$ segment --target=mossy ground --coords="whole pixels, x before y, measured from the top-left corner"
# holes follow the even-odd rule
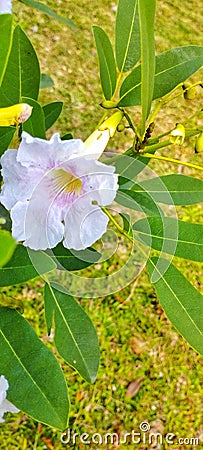
[[[167,319],[157,300],[153,289],[144,271],[137,281],[114,295],[91,300],[85,299],[81,303],[89,314],[98,332],[101,351],[101,361],[97,381],[90,386],[68,367],[62,363],[69,388],[71,404],[70,426],[75,432],[98,433],[114,432],[120,434],[134,430],[139,433],[139,424],[144,421],[149,422],[154,432],[175,434],[174,445],[164,442],[158,447],[143,443],[137,444],[132,443],[116,445],[110,444],[91,444],[87,446],[77,441],[77,445],[62,445],[59,432],[37,423],[22,414],[16,415],[8,415],[5,423],[0,427],[0,448],[10,450],[19,449],[58,450],[64,448],[116,449],[135,448],[140,450],[156,448],[185,450],[203,447],[203,386],[202,382],[203,370],[203,360],[176,332]],[[116,3],[107,0],[86,2],[82,0],[76,3],[71,0],[47,0],[46,4],[62,15],[71,18],[78,27],[76,31],[14,0],[15,17],[31,38],[39,57],[42,71],[51,75],[54,81],[54,86],[41,92],[40,100],[44,104],[49,101],[60,100],[64,102],[63,114],[51,131],[60,130],[62,135],[71,131],[75,137],[86,138],[96,125],[102,114],[99,105],[102,99],[98,79],[97,57],[91,29],[92,24],[101,25],[112,37]],[[157,51],[164,51],[178,45],[202,44],[202,30],[201,0],[168,1],[158,0],[157,5],[156,33]],[[43,283],[38,279],[21,286],[12,287],[12,295],[23,299],[25,306],[25,315],[43,340],[47,341],[43,307]],[[182,100],[179,107],[173,105],[159,116],[158,127],[162,129],[173,126],[180,113],[184,116],[196,106],[190,104],[186,107]],[[176,264],[190,281],[198,288],[202,289],[203,272],[202,265],[176,259]],[[201,206],[180,209],[179,214],[181,218],[197,222],[201,221]],[[183,147],[181,156],[178,148],[170,150],[171,154],[185,158],[194,158],[194,140],[188,145]],[[160,174],[178,172],[179,168],[172,165],[158,165],[154,163],[150,165]],[[126,148],[131,136],[127,133],[117,138],[109,146],[119,149],[121,145]],[[200,445],[196,446],[191,443],[180,445],[176,443],[179,437],[187,438],[198,437]],[[137,381],[137,394],[127,396],[129,384]],[[202,164],[202,157],[198,156],[198,162]],[[120,263],[114,260],[114,264]]]

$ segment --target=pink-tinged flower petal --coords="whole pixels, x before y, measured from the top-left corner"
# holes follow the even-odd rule
[[[12,225],[12,234],[17,241],[24,241],[24,245],[34,250],[43,250],[54,247],[64,238],[64,220],[65,222],[65,237],[64,246],[78,250],[86,248],[99,239],[106,230],[108,218],[99,207],[111,204],[115,197],[118,187],[118,176],[114,173],[115,168],[104,164],[86,155],[83,143],[79,140],[62,141],[57,133],[48,141],[33,137],[24,132],[22,142],[18,150],[8,150],[2,158],[4,185],[0,197],[0,201],[11,211]]]
[[[30,200],[29,201],[25,217],[24,227],[25,229],[25,241],[24,245],[34,250],[43,250],[55,247],[60,241],[61,243],[64,233],[64,226],[61,221],[62,217],[61,208],[54,205],[53,200],[48,189],[47,177],[44,177],[34,191]]]
[[[62,164],[60,167],[64,168],[65,170],[70,171],[77,177],[81,179],[83,183],[83,192],[92,191],[92,200],[97,201],[99,205],[105,206],[111,204],[115,197],[118,186],[118,176],[114,174],[115,168],[111,166],[108,166],[98,161],[94,160],[90,160],[85,158],[76,158],[72,160]]]
[[[26,239],[25,230],[25,222],[26,214],[28,206],[28,202],[24,202],[18,201],[11,210],[12,228],[12,235],[17,242],[20,242],[25,240]]]
[[[22,136],[22,141],[18,150],[17,161],[21,163],[24,166],[29,167],[39,167],[45,170],[53,168],[58,166],[62,162],[66,161],[72,157],[77,155],[84,150],[84,146],[83,142],[79,139],[71,139],[66,141],[62,141],[58,133],[54,134],[50,140],[48,141],[39,138],[35,138],[23,131]]]
[[[63,243],[64,247],[70,249],[81,250],[86,248],[90,246],[99,239],[106,231],[108,222],[108,218],[97,205],[93,205],[91,201],[91,193],[90,193],[77,199],[67,212],[65,219],[65,239]]]
[[[2,171],[2,175],[4,180],[4,184],[0,196],[0,201],[6,208],[10,210],[19,200],[24,201],[30,198],[32,192],[34,188],[41,178],[43,174],[42,170],[37,168],[30,168],[29,170],[21,165],[17,160],[17,150],[12,149],[5,152],[1,158]]]
[[[12,0],[0,0],[0,14],[12,14]]]

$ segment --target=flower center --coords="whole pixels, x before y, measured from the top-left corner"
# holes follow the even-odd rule
[[[71,193],[78,195],[81,193],[82,187],[82,183],[81,179],[76,177],[72,174],[62,169],[58,169],[54,170],[54,187],[57,191],[59,193],[64,193],[73,194]]]

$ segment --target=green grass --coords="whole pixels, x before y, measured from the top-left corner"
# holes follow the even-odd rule
[[[134,430],[139,433],[139,424],[146,419],[155,432],[176,434],[175,443],[179,437],[203,437],[202,414],[202,387],[203,360],[176,332],[167,319],[157,300],[153,289],[145,272],[134,282],[121,291],[107,297],[81,300],[82,305],[88,313],[96,327],[99,338],[101,351],[101,359],[98,377],[94,385],[89,385],[61,361],[69,388],[71,404],[70,425],[75,432],[98,433],[115,432],[120,434]],[[57,100],[64,100],[63,114],[49,134],[59,129],[62,135],[70,131],[76,137],[86,138],[95,127],[102,114],[99,104],[102,98],[98,82],[98,72],[97,59],[91,28],[92,23],[100,25],[112,36],[115,17],[114,3],[106,0],[86,2],[82,0],[78,2],[61,0],[57,7],[55,1],[49,0],[45,2],[60,14],[71,18],[78,26],[77,32],[25,6],[19,2],[14,2],[16,21],[20,23],[31,38],[39,55],[42,71],[52,76],[55,83],[53,88],[44,90],[41,94],[41,103]],[[157,33],[157,51],[164,51],[174,46],[193,44],[201,44],[201,0],[167,1],[158,0],[156,25]],[[36,422],[22,414],[16,415],[7,414],[6,423],[0,426],[0,448],[8,450],[20,449],[25,450],[75,448],[60,444],[60,433]],[[5,289],[15,297],[23,300],[25,307],[25,316],[42,339],[47,342],[43,305],[43,281],[35,280],[24,285]],[[203,271],[202,265],[176,259],[176,264],[190,281],[198,288],[202,289]],[[174,106],[159,115],[158,128],[166,130],[164,125],[173,126],[179,113],[187,115],[193,106],[186,106],[182,100],[180,109]],[[78,442],[75,449],[130,449],[151,450],[151,445],[142,443],[116,446],[93,444],[86,446]],[[196,222],[201,220],[201,206],[179,208],[179,218]],[[117,149],[127,148],[131,140],[129,132],[113,141],[110,146]],[[172,150],[172,156],[193,158],[193,141],[190,146]],[[167,450],[203,448],[203,439],[197,447],[190,445],[164,444],[160,447]],[[154,161],[151,165],[160,174],[179,170],[172,165],[157,165]],[[120,258],[115,256],[111,261],[111,265],[103,266],[107,272],[119,267],[122,250],[121,246]],[[133,381],[138,381],[138,392],[131,397],[126,395],[128,387]],[[198,162],[202,164],[202,157],[198,155]],[[37,24],[38,30],[32,31]],[[92,274],[87,269],[86,274]],[[102,273],[102,269],[96,268]]]

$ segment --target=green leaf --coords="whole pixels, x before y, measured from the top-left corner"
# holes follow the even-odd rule
[[[180,174],[171,174],[166,176],[157,177],[147,180],[142,181],[138,184],[134,184],[132,188],[134,191],[139,192],[147,191],[152,197],[155,202],[167,204],[172,205],[189,205],[201,202],[203,202],[203,180]]]
[[[0,268],[0,286],[7,286],[15,284],[24,283],[24,282],[55,269],[56,267],[55,263],[51,259],[48,255],[41,251],[36,252],[29,250],[29,255],[25,246],[18,245],[12,257],[6,265],[2,268]],[[32,264],[32,260],[35,265]]]
[[[153,200],[150,196],[150,195],[145,192],[142,192],[138,193],[130,190],[124,189],[119,189],[115,201],[120,204],[128,208],[138,211],[142,212],[148,215],[156,215],[154,216],[160,215],[161,210],[160,209]]]
[[[140,105],[141,103],[141,65],[139,65],[125,78],[121,86],[120,93],[120,99],[118,103],[118,106],[133,106]]]
[[[91,265],[96,263],[100,258],[101,254],[92,248],[88,248],[84,250],[79,251],[71,250],[66,249],[60,242],[53,250],[53,254],[52,259],[57,263],[59,269],[71,271],[80,270],[90,266]]]
[[[20,2],[25,4],[36,9],[61,22],[72,27],[72,28],[76,28],[76,25],[69,19],[64,18],[55,13],[53,10],[46,5],[40,2],[32,0],[19,0]]]
[[[0,203],[0,219],[2,223],[1,224],[1,228],[6,230],[11,232],[12,224],[11,220],[10,215],[6,208]]]
[[[160,54],[156,56],[155,61],[156,65],[155,70],[153,100],[167,94],[179,83],[183,82],[197,71],[203,64],[203,46],[182,46],[184,47],[179,47]],[[121,98],[119,102],[119,106],[132,106],[139,105],[141,101],[141,65],[139,65],[126,77],[121,87],[120,94]]]
[[[7,263],[10,259],[14,251],[16,246],[16,242],[8,231],[0,229],[0,267],[1,267]]]
[[[116,29],[115,33],[116,39],[116,45],[115,43],[117,65],[120,72],[125,72],[131,69],[136,64],[140,57],[140,39],[139,24],[138,15],[137,0],[119,0],[117,9],[116,24]]]
[[[124,214],[120,212],[119,215],[121,216],[123,223],[123,230],[126,231],[126,232],[131,234],[131,218],[129,214]]]
[[[40,83],[40,89],[49,88],[47,87],[51,87],[55,84],[54,83],[52,79],[49,75],[42,73],[41,72]]]
[[[63,430],[67,426],[67,422],[69,406],[66,383],[63,374],[53,353],[41,342],[28,322],[15,310],[0,307],[0,352],[2,356],[0,359],[0,373],[4,375],[9,382],[8,399],[18,408],[36,420],[58,429]]]
[[[12,23],[13,19],[11,14],[1,14],[0,17],[0,28],[1,32],[0,47],[0,56],[1,54],[0,63],[0,86],[5,72],[8,59],[11,47],[12,39]]]
[[[63,102],[57,102],[57,101],[45,105],[44,104],[43,109],[45,120],[45,129],[48,130],[56,121],[60,115],[63,106]]]
[[[142,63],[141,68],[141,97],[142,115],[142,119],[141,134],[143,134],[145,130],[145,123],[150,111],[152,101],[153,97],[154,83],[155,65],[155,50],[154,29],[154,25],[156,5],[156,0],[138,0],[139,17],[140,27],[141,54],[141,59]]]
[[[140,220],[133,225],[133,230],[137,231],[142,241],[154,249],[160,251],[182,258],[200,262],[203,262],[203,225],[184,222],[183,221],[168,217],[148,217],[150,218]]]
[[[61,140],[68,140],[73,139],[73,135],[70,133],[69,133],[65,134],[65,135],[61,137]]]
[[[39,90],[40,74],[39,63],[34,48],[26,35],[18,25],[13,32],[13,41],[6,69],[0,88],[0,106],[7,106],[19,103],[23,97],[29,97],[37,100]]]
[[[115,170],[116,172],[119,176],[119,184],[120,186],[128,182],[130,182],[132,186],[133,185],[133,181],[136,179],[138,174],[144,170],[149,161],[145,158],[139,157],[130,157],[126,155],[120,155],[117,157],[113,158],[112,162],[111,159],[105,161],[106,164],[110,164],[115,166]]]
[[[12,140],[16,130],[16,127],[0,127],[0,157],[8,147]]]
[[[175,88],[179,83],[183,82],[198,70],[203,64],[203,46],[185,46],[183,47],[175,48],[169,51],[162,53],[159,58],[157,56],[156,67],[156,80],[154,89],[153,99],[159,98],[165,95]]]
[[[156,267],[156,265],[158,258],[152,258],[147,264],[150,276],[155,272],[157,275],[158,281],[154,283],[155,289],[160,302],[167,316],[177,330],[188,342],[196,351],[203,355],[203,297],[188,281],[172,264],[168,268],[163,276]],[[166,260],[162,260],[163,266]]]
[[[46,285],[44,297],[45,299],[45,314],[48,331],[50,332],[53,314],[54,314],[55,328],[55,344],[59,353],[70,366],[77,370],[84,379],[91,383],[95,380],[98,368],[99,360],[99,350],[96,332],[90,319],[73,297],[59,290],[60,286],[54,285],[57,287]]]
[[[33,107],[32,113],[30,117],[27,121],[22,124],[22,129],[27,132],[34,137],[43,138],[41,139],[46,139],[45,126],[45,120],[44,113],[42,108],[38,102],[34,100],[29,98],[23,97],[22,100],[23,102],[27,103]]]
[[[102,88],[104,95],[105,99],[110,100],[114,93],[116,86],[116,81],[117,77],[116,72],[116,67],[114,55],[113,51],[112,46],[108,37],[102,28],[97,26],[93,26],[93,31],[96,44],[99,61],[100,69],[100,76]]]

